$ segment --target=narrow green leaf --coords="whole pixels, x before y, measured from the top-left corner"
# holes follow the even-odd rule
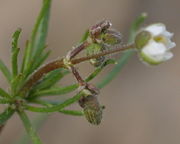
[[[32,126],[32,125],[27,115],[24,111],[19,111],[18,113],[21,119],[28,134],[34,144],[42,144],[42,143],[37,134],[36,133],[36,132]]]
[[[51,107],[59,104],[61,102],[54,101],[44,100],[39,99],[32,101],[33,103],[43,105],[41,106]],[[62,114],[77,116],[82,116],[84,113],[81,111],[73,110],[69,110],[61,109],[63,110],[59,110],[59,112],[64,113]]]
[[[62,110],[58,111],[60,112],[67,115],[79,116],[83,116],[85,114],[81,111],[69,110]]]
[[[50,50],[46,52],[43,52],[41,56],[40,55],[38,59],[36,59],[36,63],[33,64],[35,65],[33,65],[31,70],[30,73],[34,72],[34,70],[35,70],[43,64],[46,59],[47,59],[51,52],[51,50]]]
[[[44,90],[38,91],[37,92],[33,94],[32,98],[37,97],[38,95],[38,97],[42,96],[55,95],[61,95],[66,94],[73,91],[79,87],[77,86],[79,85],[76,84],[72,85],[64,87],[52,88]]]
[[[7,99],[0,99],[0,104],[7,104],[11,102]]]
[[[129,58],[131,57],[134,52],[135,51],[129,50],[123,53],[123,54],[117,61],[118,64],[113,68],[111,72],[107,74],[103,80],[97,85],[99,88],[103,88],[104,87],[112,81],[118,74],[122,69],[124,65],[128,62]],[[132,43],[133,42],[137,31],[140,27],[142,23],[143,23],[147,16],[145,13],[142,13],[134,22],[131,27],[130,32],[129,43]]]
[[[11,51],[12,55],[11,58],[12,70],[13,78],[16,77],[16,76],[18,72],[18,57],[17,59],[19,52],[20,49],[18,47],[18,41],[21,31],[20,27],[19,29],[17,29],[14,33],[12,37],[13,38],[12,43],[12,47]]]
[[[12,70],[13,78],[15,78],[17,76],[18,72],[18,56],[20,49],[19,48],[15,49],[12,53],[12,57],[11,61],[12,65]]]
[[[36,99],[34,100],[28,101],[33,104],[37,104],[45,106],[51,106],[56,105],[63,102],[64,101],[57,101],[53,100],[55,101],[49,100]]]
[[[76,102],[80,99],[81,95],[82,94],[78,94],[73,97],[68,99],[61,103],[56,105],[57,106],[47,107],[36,107],[28,105],[25,106],[25,110],[26,109],[33,112],[46,112],[44,113],[51,112],[55,112],[59,111],[72,104]]]
[[[48,22],[50,8],[51,2],[51,0],[44,0],[42,8],[38,17],[36,23],[32,32],[31,38],[30,38],[27,49],[25,54],[26,56],[25,58],[24,69],[27,75],[31,73],[28,72],[31,71],[32,65],[34,65],[35,64],[37,59],[41,54],[43,50],[45,47],[45,42],[47,34]]]
[[[44,124],[47,119],[49,115],[47,114],[40,114],[42,115],[38,115],[35,119],[33,119],[32,123],[33,127],[37,128],[35,129],[38,130],[39,130],[43,124]],[[14,143],[17,144],[30,144],[30,140],[31,140],[27,133],[23,133],[23,135],[19,138],[21,139],[19,139]]]
[[[4,75],[8,81],[9,82],[11,82],[11,78],[12,78],[11,74],[9,70],[0,58],[0,69],[1,71]]]
[[[44,14],[44,16],[39,25],[39,26],[36,37],[35,46],[34,50],[32,54],[33,59],[35,59],[39,56],[40,56],[42,52],[46,46],[45,47],[46,43],[46,40],[48,28],[49,19],[50,11],[50,2],[49,5],[47,9]]]
[[[15,111],[13,109],[9,108],[7,108],[7,110],[6,108],[4,112],[0,114],[0,125],[6,124],[4,123],[13,115]]]
[[[29,46],[28,48],[29,42],[27,39],[25,46],[24,55],[23,54],[23,59],[21,67],[21,73],[24,73],[25,67],[25,62],[28,56],[27,57],[29,50],[28,52]]]
[[[22,30],[23,29],[19,28],[13,33],[12,40],[12,53],[14,50],[15,49],[19,48],[18,47],[18,42],[20,34]]]
[[[48,88],[48,89],[53,86],[61,79],[67,74],[70,72],[65,69],[59,68],[61,69],[57,69],[48,73],[38,84],[33,87],[33,89],[32,93],[36,91],[38,91]]]
[[[112,59],[109,59],[105,61],[100,67],[96,68],[94,72],[87,77],[86,80],[87,82],[90,81],[98,75],[103,69],[105,67],[110,64],[116,64],[117,62],[116,61]]]
[[[1,88],[0,89],[0,96],[7,98],[11,98],[11,97],[6,91]]]
[[[11,82],[11,91],[13,96],[14,96],[18,88],[19,89],[22,85],[22,83],[21,83],[24,77],[20,72]]]

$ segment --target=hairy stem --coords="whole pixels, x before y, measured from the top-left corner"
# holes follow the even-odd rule
[[[56,60],[49,63],[42,67],[34,73],[24,85],[20,91],[20,96],[26,96],[26,93],[30,90],[32,86],[38,82],[43,76],[51,71],[52,71],[59,68],[66,68],[66,66],[63,61],[65,59],[61,58],[63,59]],[[107,55],[114,53],[115,53],[135,48],[135,45],[133,44],[130,45],[122,46],[115,49],[107,50],[109,51],[104,51],[100,53],[88,56],[75,59],[72,59],[71,62],[73,64],[78,64],[85,61],[95,58],[96,58]]]
[[[96,54],[88,56],[75,59],[71,60],[72,65],[73,64],[77,64],[91,59],[98,58],[102,56],[109,55],[110,54],[119,52],[124,51],[126,50],[135,48],[135,45],[133,44],[129,45],[127,45],[113,49],[101,52],[101,53]]]

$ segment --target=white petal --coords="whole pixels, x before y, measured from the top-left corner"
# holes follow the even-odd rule
[[[171,39],[170,38],[163,35],[159,35],[161,36],[157,36],[159,37],[163,40],[159,41],[159,43],[163,43],[167,48],[168,49],[170,49],[176,46],[176,43],[171,41]],[[157,42],[158,42],[156,39],[154,40]]]
[[[151,42],[145,46],[142,50],[142,53],[148,57],[150,57],[148,58],[155,62],[161,62],[165,61],[166,57],[164,56],[167,52],[167,47],[162,43],[158,43],[152,40],[151,41]]]
[[[166,61],[172,58],[173,57],[173,53],[169,52],[166,52],[164,56],[164,60],[162,61]]]
[[[165,25],[161,23],[156,23],[158,24],[153,24],[145,28],[145,30],[150,32],[153,36],[156,36],[162,34],[165,30],[166,32],[166,28]]]
[[[176,45],[176,43],[169,40],[168,45],[167,43],[167,48],[170,49],[174,48]]]
[[[170,39],[172,38],[174,34],[167,31],[165,31],[161,34]]]
[[[158,43],[153,40],[150,40],[148,44],[142,49],[142,52],[148,55],[154,55],[152,56],[157,55],[164,54],[167,50],[166,46],[162,43]]]

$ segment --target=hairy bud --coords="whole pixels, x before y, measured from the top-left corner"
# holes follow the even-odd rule
[[[107,50],[116,45],[117,45],[121,44],[122,40],[122,36],[121,35],[118,31],[112,29],[108,29],[111,27],[111,23],[109,21],[105,20],[93,26],[89,29],[89,32],[90,34],[88,38],[88,42],[91,43],[86,49],[86,52],[88,56],[91,55],[103,52],[103,51]],[[93,66],[97,67],[101,65],[105,60],[106,58],[105,56],[101,56],[101,57],[95,59],[91,59],[90,62]]]

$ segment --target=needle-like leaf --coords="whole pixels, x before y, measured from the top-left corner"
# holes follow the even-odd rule
[[[15,78],[17,76],[18,72],[18,54],[20,49],[18,47],[18,42],[19,36],[21,32],[21,31],[20,27],[19,29],[17,29],[14,33],[12,37],[13,38],[12,43],[12,47],[11,51],[12,55],[11,53],[12,56],[11,57],[12,71],[13,78]]]
[[[0,70],[4,75],[8,81],[9,82],[11,82],[12,76],[9,70],[1,59],[0,60]]]
[[[42,144],[42,143],[37,134],[36,133],[36,132],[32,126],[32,125],[27,115],[24,111],[18,111],[18,113],[22,121],[27,132],[31,139],[34,144]]]
[[[11,97],[6,91],[1,88],[0,89],[0,96],[3,97],[7,98],[11,98]]]
[[[49,16],[51,1],[52,0],[44,0],[42,8],[40,13],[37,19],[36,23],[32,32],[32,33],[31,37],[27,46],[27,48],[24,55],[25,55],[23,67],[22,71],[26,73],[25,74],[27,77],[32,71],[31,69],[33,68],[32,65],[36,65],[37,61],[36,60],[41,57],[41,55],[45,47],[45,43],[47,35],[48,24]]]
[[[7,108],[7,110],[6,108],[4,112],[0,114],[0,125],[6,124],[4,123],[13,115],[15,111],[13,109],[9,108]]]

